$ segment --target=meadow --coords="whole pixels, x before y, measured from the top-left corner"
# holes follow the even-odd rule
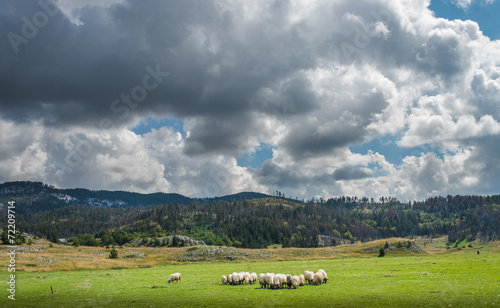
[[[200,262],[175,262],[167,264],[157,264],[142,268],[67,270],[37,270],[16,272],[16,302],[9,301],[4,287],[0,301],[2,307],[201,307],[266,307],[270,306],[283,307],[367,307],[378,306],[401,307],[471,307],[500,305],[500,254],[497,244],[484,244],[479,247],[443,249],[437,242],[426,245],[427,251],[418,253],[388,252],[385,257],[379,257],[372,252],[361,255],[358,245],[335,248],[345,253],[329,258],[284,260],[280,258],[267,261],[222,261]],[[261,289],[258,283],[253,285],[225,286],[220,283],[221,276],[235,271],[287,273],[300,274],[307,270],[316,271],[323,268],[329,275],[329,282],[318,286],[306,285],[297,289],[283,289],[275,290]],[[168,276],[174,272],[182,272],[182,281],[178,283],[167,283]],[[2,285],[6,283],[7,271],[2,267]]]

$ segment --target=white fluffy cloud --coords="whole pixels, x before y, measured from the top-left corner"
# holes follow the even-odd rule
[[[0,82],[5,90],[0,92],[0,181],[21,180],[40,180],[64,187],[86,187],[94,189],[123,189],[142,192],[167,191],[193,196],[213,196],[248,190],[271,192],[278,189],[294,197],[353,195],[374,197],[392,195],[402,199],[419,199],[438,194],[461,193],[497,193],[494,183],[500,173],[497,146],[500,133],[500,43],[484,36],[475,22],[436,18],[428,8],[429,1],[259,1],[217,1],[201,3],[153,1],[145,5],[140,1],[87,2],[78,6],[61,0],[62,13],[57,14],[15,53],[8,39],[0,43],[5,55],[0,61]],[[1,22],[8,31],[20,33],[22,16],[32,16],[41,9],[36,2],[20,4],[4,4]],[[139,136],[130,130],[143,118],[172,116],[183,119],[185,135],[167,126]],[[236,157],[256,151],[262,142],[273,149],[273,156],[259,168],[238,167]],[[351,150],[353,146],[367,145],[387,139],[402,156],[396,162],[388,152],[368,148],[361,154]],[[104,118],[114,124],[99,128]],[[469,6],[471,1],[456,1],[457,5]],[[133,101],[121,100],[129,94]],[[151,81],[159,84],[150,90]]]
[[[492,4],[496,0],[451,0],[452,3],[458,7],[465,10],[466,9],[468,9],[473,3],[474,2],[486,5]]]

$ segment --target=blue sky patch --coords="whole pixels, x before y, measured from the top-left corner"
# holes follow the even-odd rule
[[[464,20],[471,20],[478,23],[481,31],[492,40],[496,40],[500,38],[500,1],[497,0],[490,4],[486,4],[485,1],[472,1],[471,5],[468,8],[464,9],[457,6],[450,0],[432,0],[429,8],[434,12],[436,17],[445,18],[451,20],[457,19]]]
[[[174,130],[181,133],[184,138],[187,135],[183,129],[183,124],[184,126],[183,120],[172,118],[162,118],[160,119],[152,117],[149,117],[144,119],[137,125],[130,130],[139,135],[142,135],[150,132],[154,129],[158,129],[166,126],[174,128]]]
[[[261,168],[262,164],[268,159],[273,157],[272,147],[266,144],[262,144],[252,153],[246,153],[237,159],[238,166],[245,167],[251,167],[256,169]]]

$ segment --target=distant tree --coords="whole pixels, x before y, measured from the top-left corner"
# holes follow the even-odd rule
[[[59,237],[57,233],[58,232],[51,232],[48,239],[49,239],[50,242],[55,243],[59,243]]]
[[[178,247],[179,245],[179,237],[178,239],[177,235],[174,235],[172,239],[172,247]]]
[[[8,230],[6,226],[3,230],[1,237],[2,244],[6,245],[9,244],[8,241]]]
[[[333,237],[331,241],[331,245],[333,246],[337,246],[338,244],[336,238]]]
[[[109,258],[112,259],[118,258],[118,253],[116,249],[114,248],[112,248],[112,250],[110,252]]]
[[[379,250],[379,257],[384,257],[385,255],[385,251],[384,247],[381,247]]]

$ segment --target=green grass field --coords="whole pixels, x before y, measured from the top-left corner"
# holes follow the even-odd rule
[[[500,305],[500,255],[496,249],[483,249],[479,256],[474,248],[427,254],[392,255],[388,254],[384,257],[346,257],[331,259],[294,261],[194,263],[174,265],[159,265],[149,268],[67,271],[40,271],[16,273],[16,302],[7,299],[6,287],[2,288],[1,307],[37,307],[194,307],[265,307],[269,306],[294,307],[371,307],[375,306],[398,307],[479,307]],[[329,282],[320,286],[304,286],[295,290],[286,289],[274,290],[260,289],[259,285],[222,286],[220,276],[236,271],[302,274],[304,270],[316,271],[323,268],[328,273]],[[182,272],[182,282],[168,284],[167,279],[172,272]],[[2,284],[6,285],[7,271],[2,271]]]

